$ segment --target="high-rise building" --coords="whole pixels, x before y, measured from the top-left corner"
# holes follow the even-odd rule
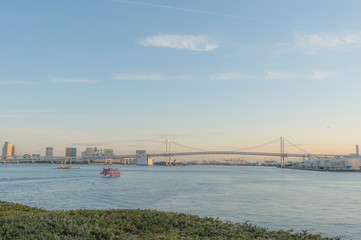
[[[17,148],[14,144],[12,147],[12,156],[17,156]]]
[[[9,142],[5,142],[5,143],[2,149],[2,158],[5,159],[11,159],[12,157],[12,144]]]
[[[90,157],[94,156],[95,150],[94,152],[94,148],[87,148],[85,149],[87,150],[82,152],[82,157]]]
[[[83,158],[96,157],[112,157],[114,155],[113,150],[114,149],[99,149],[96,147],[94,148],[86,148],[86,150],[82,152],[82,156]]]
[[[53,157],[53,147],[46,147],[46,157]]]
[[[111,157],[115,154],[113,154],[113,149],[104,149],[103,154],[105,157]]]
[[[76,153],[77,149],[75,148],[66,148],[65,156],[67,157],[76,158]]]

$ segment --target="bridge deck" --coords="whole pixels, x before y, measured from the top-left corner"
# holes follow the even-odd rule
[[[155,157],[159,157],[164,156],[162,157],[169,156],[179,156],[200,155],[240,155],[261,156],[275,156],[282,157],[280,156],[289,157],[308,157],[312,156],[323,157],[329,157],[342,156],[344,155],[339,155],[319,154],[302,154],[290,153],[286,153],[282,155],[281,153],[277,153],[257,152],[244,152],[224,151],[210,151],[206,152],[187,152],[171,153],[165,154],[167,153],[151,154],[148,155]]]

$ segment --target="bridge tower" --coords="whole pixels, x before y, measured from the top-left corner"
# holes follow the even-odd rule
[[[284,148],[284,138],[282,137],[280,137],[280,159],[281,167],[285,167],[285,160],[284,151],[285,153]]]
[[[172,156],[171,155],[171,140],[167,139],[166,142],[166,165],[169,166],[171,165]]]

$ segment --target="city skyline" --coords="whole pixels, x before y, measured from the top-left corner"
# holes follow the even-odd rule
[[[279,161],[279,154],[285,154],[284,160],[295,161],[303,161],[306,159],[323,158],[327,159],[331,157],[339,158],[343,156],[349,157],[355,156],[359,156],[359,145],[357,144],[354,149],[354,152],[350,152],[346,154],[334,153],[322,153],[310,152],[295,144],[283,137],[279,139],[275,139],[266,143],[261,144],[247,148],[224,151],[219,151],[200,149],[195,148],[174,142],[168,139],[163,143],[151,151],[144,149],[138,149],[125,153],[120,153],[111,149],[102,149],[95,146],[83,148],[84,151],[79,152],[77,147],[66,147],[64,157],[79,157],[83,158],[94,157],[105,157],[139,155],[145,155],[146,153],[151,156],[155,155],[158,158],[167,158],[168,153],[172,160],[178,158],[182,161],[200,161],[209,160],[213,161],[220,160],[233,159],[235,156],[244,161],[246,159],[254,162],[260,160],[276,162]],[[61,154],[54,155],[54,147],[46,147],[45,151],[23,153],[17,154],[17,147],[10,142],[5,142],[2,149],[2,159],[25,158],[33,156],[38,157],[42,156],[47,157],[61,157]],[[59,148],[56,153],[62,152]]]
[[[225,4],[211,0],[177,2],[166,0],[139,1],[135,0],[69,1],[54,2],[34,1],[6,1],[0,7],[0,19],[3,39],[0,48],[0,98],[3,103],[0,115],[0,142],[15,142],[19,153],[45,153],[46,146],[54,146],[54,155],[63,155],[67,147],[83,149],[94,146],[104,149],[112,149],[119,154],[133,152],[138,149],[152,150],[169,139],[197,148],[211,150],[233,150],[257,145],[282,136],[290,139],[310,152],[340,154],[353,153],[355,144],[361,144],[360,81],[361,71],[359,67],[361,46],[360,10],[361,2],[354,0],[345,2],[333,1],[304,1],[300,2],[276,1],[229,1]]]

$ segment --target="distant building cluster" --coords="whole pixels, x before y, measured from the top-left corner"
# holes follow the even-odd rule
[[[86,148],[86,150],[82,152],[82,158],[102,157],[112,157],[114,155],[113,150],[114,149],[99,149],[96,147],[94,148]]]
[[[305,161],[305,160],[301,162],[296,165],[297,168],[312,170],[338,171],[348,171],[346,170],[355,171],[360,171],[361,169],[361,157],[359,153],[359,147],[360,146],[356,145],[356,153],[354,154],[350,154],[349,156],[345,156],[326,158],[316,158]]]
[[[1,159],[7,160],[8,159],[16,159],[20,158],[29,159],[40,159],[40,154],[23,154],[22,156],[18,156],[17,149],[17,147],[9,142],[5,142],[2,148],[2,152]],[[93,148],[86,148],[86,150],[82,152],[82,158],[110,158],[114,156],[114,152],[113,149],[99,149],[97,147]],[[68,147],[65,149],[65,153],[64,157],[75,158],[76,158],[77,154],[77,148],[74,148]],[[45,154],[45,159],[46,159],[50,160],[54,158],[54,148],[52,147],[46,147]],[[142,154],[146,153],[141,151],[139,154],[144,153]]]
[[[14,144],[13,146],[10,142],[5,142],[4,146],[3,144],[2,153],[2,159],[11,159],[16,158],[17,154],[17,148]]]
[[[5,160],[10,159],[20,159],[18,158],[30,159],[30,158],[34,160],[40,159],[40,154],[24,154],[21,156],[18,155],[17,147],[9,142],[5,142],[3,146],[2,151],[1,159]],[[46,150],[46,157],[52,157],[53,155],[53,148],[51,147],[47,147]]]
[[[361,168],[361,160],[360,156],[355,155],[351,155],[349,156],[339,157],[325,158],[321,158],[311,159],[307,161],[300,162],[297,167],[302,169],[317,170],[335,171],[356,170],[360,170]]]

